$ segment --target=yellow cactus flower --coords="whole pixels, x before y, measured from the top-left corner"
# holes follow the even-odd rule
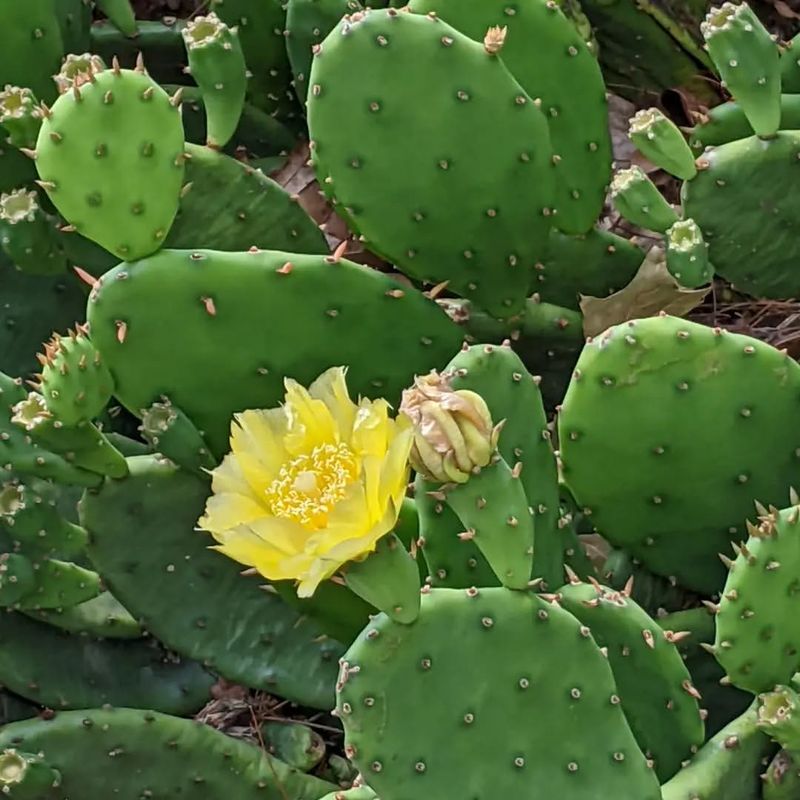
[[[198,525],[218,542],[214,549],[243,564],[250,566],[270,580],[298,580],[298,596],[310,597],[322,581],[330,577],[348,561],[359,560],[374,551],[378,540],[395,527],[409,477],[408,458],[413,436],[411,422],[404,417],[391,418],[387,401],[362,399],[356,404],[349,397],[343,368],[329,368],[307,390],[292,379],[285,380],[285,405],[267,410],[248,410],[235,415],[231,428],[231,451],[212,473],[212,492]]]

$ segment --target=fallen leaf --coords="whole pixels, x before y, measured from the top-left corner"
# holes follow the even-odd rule
[[[650,249],[637,273],[627,286],[612,295],[603,298],[581,295],[580,306],[584,319],[583,326],[585,336],[590,337],[598,335],[610,327],[629,320],[654,316],[662,312],[675,316],[683,316],[701,303],[711,288],[689,289],[681,286],[675,278],[668,272],[663,248],[654,246]]]
[[[772,4],[778,13],[785,18],[792,19],[800,19],[800,14],[791,8],[787,3],[782,0],[771,0]]]

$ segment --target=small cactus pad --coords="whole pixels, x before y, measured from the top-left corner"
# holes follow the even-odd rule
[[[55,335],[45,346],[45,352],[42,363],[41,392],[49,412],[66,426],[72,426],[98,416],[110,399],[113,391],[113,379],[99,352],[93,345],[83,328],[77,328],[65,336]]]
[[[320,182],[332,193],[350,223],[380,253],[413,278],[432,282],[449,281],[449,288],[502,318],[522,310],[533,268],[544,252],[553,206],[554,171],[546,118],[497,56],[501,36],[478,44],[436,17],[400,12],[390,8],[346,16],[324,41],[314,58],[308,100],[308,123],[313,142],[312,155]]]
[[[50,102],[56,91],[51,76],[58,71],[63,53],[63,41],[53,0],[29,0],[22,2],[10,1],[0,3],[0,29],[3,33],[3,45],[0,54],[0,74],[3,83],[29,87],[41,101]]]
[[[624,219],[642,228],[663,232],[678,220],[677,214],[650,179],[640,167],[634,165],[615,174],[611,184],[611,196],[615,209]]]
[[[102,12],[106,15],[114,26],[127,37],[134,37],[137,32],[137,25],[134,12],[130,0],[96,0],[97,5]]]
[[[713,277],[713,269],[708,259],[707,247],[700,229],[693,219],[685,219],[674,223],[668,230],[665,237],[666,247],[666,261],[668,270],[682,286],[692,288],[707,285]]]
[[[60,774],[45,764],[40,756],[22,753],[14,749],[5,749],[0,754],[0,791],[4,796],[13,800],[46,800],[46,798],[55,798],[55,790],[60,784]]]
[[[739,290],[763,297],[780,298],[800,296],[800,271],[796,269],[800,253],[800,216],[797,212],[798,188],[794,169],[800,158],[800,131],[780,131],[774,138],[763,140],[754,136],[707,149],[699,160],[700,170],[695,178],[683,184],[682,197],[685,214],[700,226],[709,246],[709,257],[717,273],[733,283]]]
[[[780,106],[781,80],[778,47],[770,34],[747,3],[724,2],[721,6],[711,8],[701,26],[701,31],[706,41],[707,49],[723,80],[723,84],[742,107],[755,132],[762,137],[768,138],[775,134],[780,124]]]
[[[512,798],[526,800],[542,797],[596,800],[598,787],[615,800],[653,800],[660,798],[658,783],[640,751],[621,710],[611,669],[590,633],[571,614],[533,594],[500,588],[478,589],[432,589],[423,595],[421,615],[413,625],[398,625],[382,614],[367,627],[342,659],[337,687],[337,711],[345,727],[346,751],[382,800],[407,800],[416,796],[432,800]],[[548,720],[544,730],[531,722],[536,720]]]
[[[692,152],[678,127],[657,108],[642,109],[634,115],[630,123],[629,137],[643,155],[655,165],[680,178],[686,180],[693,178],[697,171]]]
[[[0,194],[0,247],[18,268],[32,274],[54,275],[63,274],[67,268],[67,260],[60,242],[55,219],[44,213],[39,204],[36,192],[21,189],[7,194]]]
[[[93,75],[91,80],[60,96],[43,123],[38,137],[36,164],[42,186],[60,213],[82,234],[122,259],[131,260],[147,256],[161,246],[177,211],[184,170],[184,137],[180,113],[167,94],[143,71],[122,70],[117,67]]]
[[[479,393],[487,403],[493,420],[497,423],[504,421],[498,442],[498,451],[509,466],[520,465],[519,479],[534,517],[535,543],[532,577],[543,579],[552,590],[563,581],[563,548],[557,525],[559,506],[557,469],[538,382],[527,370],[517,354],[507,345],[476,345],[465,349],[447,364],[446,373],[450,375],[453,390],[467,389]]]
[[[770,690],[775,684],[787,682],[800,668],[800,617],[793,611],[800,593],[800,507],[796,506],[781,511],[765,509],[758,526],[749,525],[750,536],[745,543],[736,547],[738,554],[730,569],[718,611],[714,653],[733,684],[754,693]]]
[[[773,758],[763,777],[764,781],[762,795],[763,800],[793,800],[800,795],[800,758],[786,750],[781,750]]]
[[[164,394],[185,413],[203,433],[214,455],[227,453],[231,414],[249,408],[269,408],[278,405],[284,397],[283,378],[288,375],[307,385],[331,365],[348,366],[348,383],[354,393],[398,402],[401,391],[418,375],[449,359],[461,344],[461,332],[438,307],[411,287],[404,287],[378,272],[337,258],[270,251],[234,253],[165,250],[144,261],[121,265],[106,275],[90,299],[88,313],[93,341],[111,368],[119,400],[137,415]],[[405,331],[406,346],[397,349],[397,330]],[[169,358],[163,359],[165,341],[169,341]]]
[[[559,438],[565,481],[600,533],[641,560],[646,567],[657,574],[676,577],[686,588],[713,593],[723,586],[725,571],[716,554],[727,549],[730,541],[744,537],[744,523],[756,500],[782,502],[796,477],[800,456],[800,428],[796,402],[800,389],[800,366],[786,355],[758,340],[666,316],[619,324],[585,345],[565,397],[559,423]]]
[[[580,234],[588,231],[601,213],[611,172],[611,148],[605,87],[599,64],[573,22],[566,17],[561,3],[544,0],[510,3],[506,0],[412,0],[408,7],[415,13],[435,13],[445,21],[474,40],[482,42],[488,29],[494,25],[508,30],[500,53],[503,62],[531,99],[536,99],[547,119],[553,145],[557,179],[554,225],[567,233]]]
[[[208,547],[204,537],[195,530],[196,519],[201,515],[208,495],[208,482],[176,469],[171,463],[148,456],[129,458],[130,476],[122,480],[107,481],[97,493],[84,495],[80,508],[81,520],[92,536],[88,554],[117,598],[154,635],[170,649],[197,660],[231,681],[268,691],[313,708],[331,708],[336,671],[336,660],[343,650],[337,642],[320,635],[320,628],[287,606],[281,598],[264,590],[259,579],[242,577],[240,566]]]
[[[128,641],[99,639],[67,633],[41,621],[30,619],[19,612],[3,611],[0,616],[0,681],[11,691],[41,705],[55,709],[100,707],[105,704],[130,706],[178,714],[193,714],[208,701],[215,678],[197,663],[168,654],[153,640],[142,639]],[[47,659],[42,653],[52,654]]]
[[[57,798],[167,798],[180,797],[211,798],[232,797],[242,800],[315,800],[334,790],[332,784],[294,770],[250,743],[232,738],[198,722],[149,711],[118,708],[61,712],[45,719],[39,718],[6,725],[0,733],[0,747],[15,747],[21,751],[40,753],[48,765],[60,772],[62,781]]]
[[[660,781],[665,782],[679,770],[682,763],[704,742],[704,727],[698,704],[699,694],[692,684],[691,677],[673,641],[682,632],[666,632],[624,592],[616,592],[602,586],[583,584],[576,579],[558,591],[559,603],[592,631],[592,635],[599,645],[606,648],[625,715],[644,754],[654,761],[654,769]]]
[[[362,10],[359,0],[289,0],[286,4],[286,49],[292,69],[294,89],[301,104],[305,107],[308,91],[308,82],[313,56],[313,51],[327,36],[346,14]]]
[[[236,130],[243,110],[247,84],[247,69],[236,29],[231,29],[212,12],[205,16],[198,16],[191,20],[182,31],[188,57],[190,73],[202,92],[207,121],[207,144],[214,148],[221,148],[230,140]]]
[[[8,142],[18,148],[34,148],[36,143],[43,116],[33,92],[29,89],[6,85],[4,90],[0,92],[0,129],[4,129],[8,135]]]
[[[756,711],[754,703],[747,711],[727,725],[705,744],[684,768],[662,786],[662,800],[753,800],[760,797],[761,780],[759,774],[763,758],[775,749],[768,737],[756,728]]]

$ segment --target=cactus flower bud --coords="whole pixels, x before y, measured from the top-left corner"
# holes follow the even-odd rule
[[[427,479],[444,482],[466,483],[474,469],[489,465],[495,451],[501,425],[494,426],[488,406],[481,396],[470,390],[453,390],[447,376],[434,371],[416,379],[413,387],[404,391],[400,411],[413,421],[415,428],[414,442],[411,449],[410,460],[413,468]]]

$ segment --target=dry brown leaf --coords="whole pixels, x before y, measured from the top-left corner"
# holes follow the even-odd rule
[[[800,19],[800,13],[791,8],[787,3],[782,0],[771,0],[771,2],[778,14],[787,19]]]
[[[580,307],[584,317],[584,334],[588,337],[596,336],[612,326],[628,320],[654,316],[662,311],[675,316],[683,316],[702,303],[710,288],[688,289],[681,286],[667,270],[664,250],[654,246],[648,253],[637,273],[628,285],[619,291],[605,298],[600,298],[582,295],[580,299]]]

